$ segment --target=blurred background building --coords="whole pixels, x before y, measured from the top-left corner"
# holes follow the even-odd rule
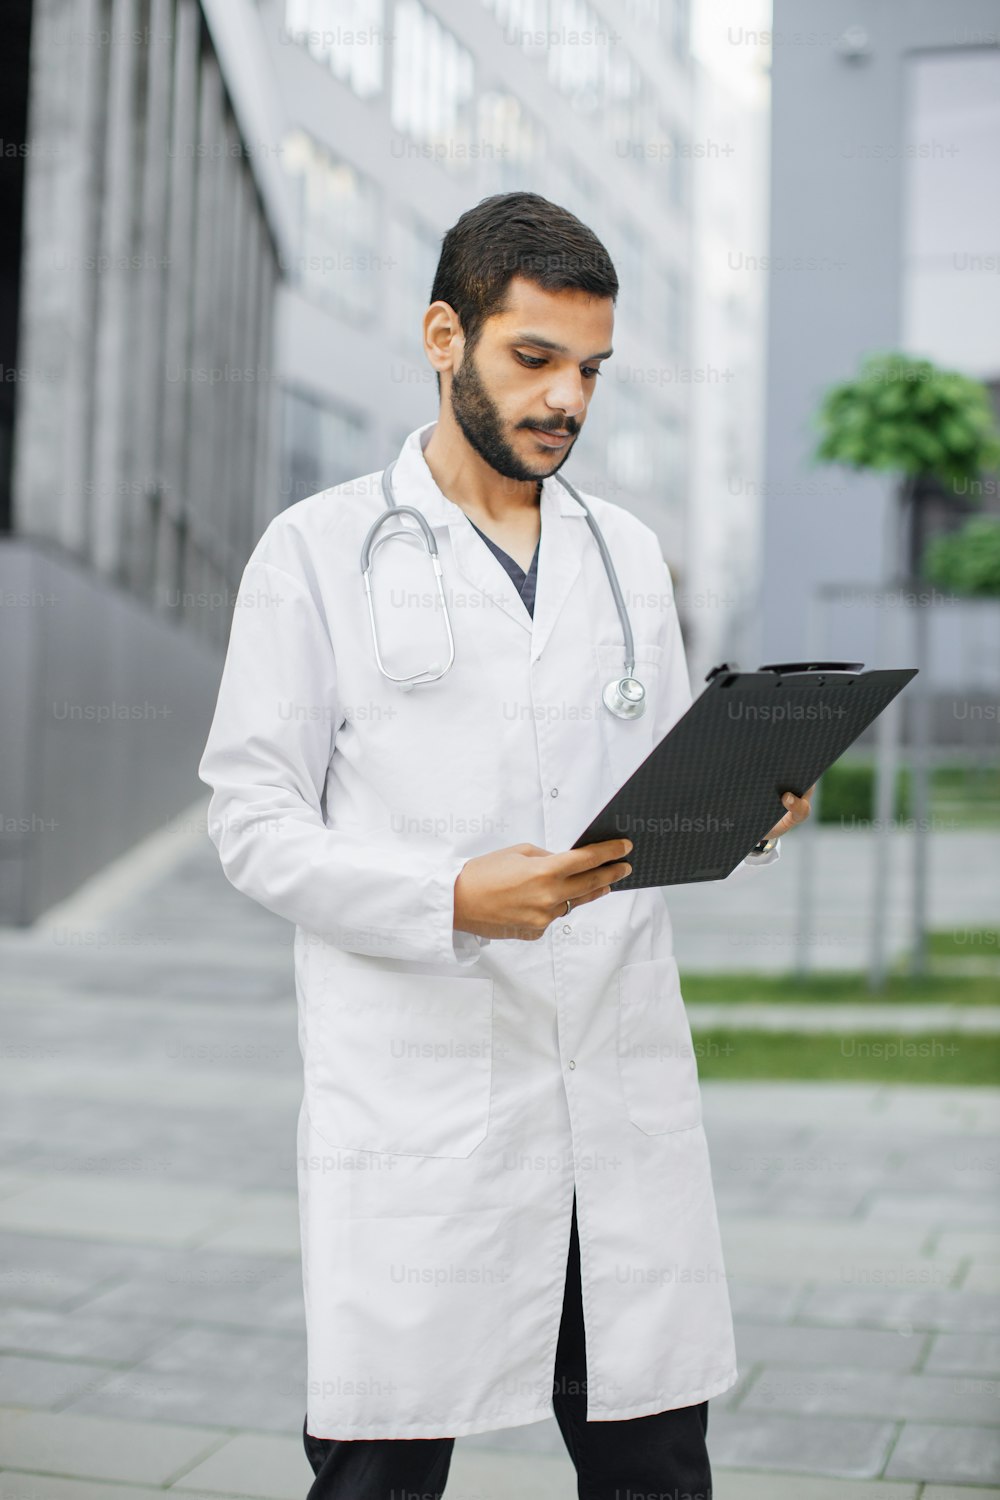
[[[0,580],[6,648],[1,658],[0,922],[25,923],[190,801],[242,565],[271,515],[306,495],[383,466],[410,430],[436,416],[438,393],[419,336],[442,234],[465,209],[492,192],[533,189],[573,209],[606,241],[621,279],[614,349],[568,472],[579,485],[629,508],[655,529],[674,576],[695,692],[711,664],[830,654],[906,661],[906,645],[882,640],[871,610],[842,604],[819,641],[815,598],[833,583],[882,580],[885,485],[811,465],[812,417],[825,386],[851,375],[868,350],[906,346],[997,383],[997,196],[986,189],[1000,139],[997,0],[917,1],[891,10],[778,0],[773,26],[764,0],[591,0],[13,0],[7,9],[0,170],[5,203],[0,331]],[[994,671],[996,611],[956,605],[934,640],[946,673]],[[909,151],[920,141],[953,143],[958,156]]]
[[[814,413],[827,386],[855,376],[864,353],[900,349],[986,382],[1000,412],[1000,196],[993,187],[1000,150],[1000,9],[995,0],[960,0],[945,7],[926,0],[888,6],[821,0],[774,0],[773,37],[734,28],[733,37],[750,50],[766,45],[772,56],[771,208],[763,556],[782,563],[761,594],[764,660],[815,652],[881,665],[913,663],[915,602],[885,587],[893,562],[888,522],[891,479],[816,465]],[[928,589],[930,655],[903,706],[911,711],[919,693],[933,694],[933,739],[945,749],[966,743],[996,752],[996,705],[1000,684],[1000,600],[961,600]],[[996,478],[984,481],[972,509],[1000,515]],[[955,714],[956,695],[990,711],[976,723]],[[938,527],[953,528],[965,517],[954,507],[935,516]]]
[[[17,9],[5,136],[28,143],[20,159],[4,162],[8,200],[24,204],[7,240],[3,362],[19,376],[4,386],[4,536],[0,556],[10,645],[2,670],[5,766],[0,921],[25,922],[187,803],[243,563],[271,514],[308,494],[383,465],[409,431],[437,415],[437,388],[421,353],[420,328],[443,233],[465,209],[491,193],[530,188],[572,208],[605,239],[621,278],[615,350],[571,468],[576,483],[630,508],[655,528],[674,574],[694,664],[724,648],[727,618],[746,619],[755,526],[751,506],[731,504],[733,526],[711,502],[727,463],[743,482],[757,460],[761,290],[752,280],[748,299],[698,272],[697,234],[718,235],[749,213],[759,236],[764,117],[758,103],[749,158],[736,105],[692,58],[688,0],[427,0],[25,0]],[[723,465],[694,458],[696,431]]]

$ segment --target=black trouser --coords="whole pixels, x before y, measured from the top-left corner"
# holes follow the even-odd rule
[[[706,1446],[708,1402],[623,1421],[586,1421],[586,1364],[580,1269],[580,1250],[574,1197],[567,1276],[555,1365],[553,1404],[558,1425],[577,1472],[579,1500],[712,1500],[711,1472]],[[316,1476],[306,1500],[401,1500],[401,1496],[439,1500],[445,1490],[455,1438],[348,1440],[315,1438],[303,1425],[305,1451]]]

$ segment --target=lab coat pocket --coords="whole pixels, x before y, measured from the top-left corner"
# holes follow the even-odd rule
[[[629,964],[620,969],[617,1047],[619,1072],[629,1120],[647,1135],[691,1129],[701,1123],[701,1106],[693,1041],[681,994],[677,962],[672,956]]]
[[[306,1071],[308,1111],[317,1131],[329,1144],[339,1148],[434,1157],[468,1157],[487,1135],[492,1077],[493,979],[413,973],[360,966],[327,968],[314,1003]]]

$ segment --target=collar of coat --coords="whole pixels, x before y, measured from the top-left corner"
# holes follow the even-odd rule
[[[468,583],[491,599],[503,612],[531,635],[531,660],[538,657],[580,572],[590,527],[553,524],[567,518],[586,521],[585,510],[553,475],[542,481],[541,526],[534,616],[530,615],[500,562],[482,542],[464,511],[440,492],[422,452],[437,424],[433,421],[411,433],[403,444],[392,477],[396,503],[418,506],[433,529],[448,527],[454,563]]]

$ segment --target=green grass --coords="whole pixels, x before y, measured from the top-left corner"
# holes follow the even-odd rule
[[[903,974],[889,974],[882,990],[875,992],[868,990],[865,976],[855,972],[825,972],[811,974],[803,979],[788,974],[734,973],[681,973],[681,985],[685,1002],[778,1003],[952,1003],[966,1005],[1000,1004],[1000,979],[997,975],[931,974],[918,978]],[[968,950],[974,953],[998,954],[997,948]]]
[[[938,830],[1000,827],[1000,763],[984,765],[940,764],[931,768],[929,792],[931,827]],[[869,825],[874,816],[874,763],[870,758],[846,756],[833,765],[822,777],[818,797],[819,823],[851,827]],[[897,770],[893,815],[896,820],[913,820],[911,768],[904,765]]]
[[[950,960],[985,959],[1000,961],[1000,930],[977,928],[956,928],[949,930],[928,933],[928,952],[932,957]]]
[[[863,1036],[833,1035],[807,1035],[785,1032],[706,1030],[693,1033],[700,1079],[770,1080],[774,1079],[982,1086],[1000,1084],[1000,1036],[942,1033],[935,1035],[868,1034]]]

